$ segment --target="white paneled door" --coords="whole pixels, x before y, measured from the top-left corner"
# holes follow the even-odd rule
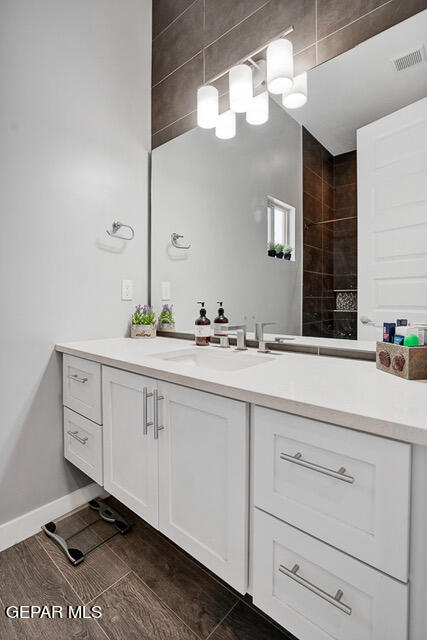
[[[152,395],[145,400],[145,393],[151,393],[156,386],[155,380],[139,375],[103,366],[104,436],[103,440],[104,456],[104,488],[154,527],[158,527],[158,452],[157,441],[153,437]]]
[[[164,425],[159,435],[159,527],[162,532],[241,593],[246,593],[248,578],[248,430],[247,407],[244,403],[172,384],[159,382],[159,391],[164,399],[158,413]]]
[[[380,335],[379,325],[386,321],[393,321],[397,318],[408,318],[410,322],[427,322],[427,97],[417,102],[358,130],[357,139],[358,173],[358,299],[358,339],[377,339]],[[362,319],[368,319],[373,322],[363,323]]]

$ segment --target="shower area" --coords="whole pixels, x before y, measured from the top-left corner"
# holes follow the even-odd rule
[[[355,150],[334,157],[307,129],[303,128],[303,250],[304,256],[303,279],[303,335],[308,336],[348,339],[357,339],[357,154]]]

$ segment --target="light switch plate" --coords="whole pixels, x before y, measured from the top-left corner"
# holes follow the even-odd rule
[[[132,300],[133,298],[133,281],[131,280],[122,280],[121,295],[122,300]]]
[[[169,301],[171,298],[171,291],[170,282],[168,281],[162,281],[161,284],[161,297],[162,301]]]

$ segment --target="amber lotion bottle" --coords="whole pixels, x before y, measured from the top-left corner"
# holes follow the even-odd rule
[[[200,314],[195,323],[195,342],[197,346],[209,346],[211,339],[211,324],[210,320],[206,316],[206,309],[204,308],[205,302],[198,302],[198,304],[201,304]]]
[[[223,301],[217,301],[220,306],[218,310],[218,316],[214,320],[214,336],[219,337],[228,336],[229,319],[224,315]]]

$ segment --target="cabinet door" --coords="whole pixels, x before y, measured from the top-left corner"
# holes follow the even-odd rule
[[[149,426],[144,433],[144,419],[148,423],[152,422],[152,396],[144,403],[144,389],[151,394],[156,385],[154,380],[135,374],[103,366],[104,458],[104,485],[105,489],[154,527],[158,527],[158,451],[157,442],[153,437],[153,427]]]
[[[159,383],[159,393],[165,398],[159,401],[159,418],[164,426],[159,435],[159,528],[163,533],[240,592],[246,593],[248,578],[248,410],[244,403],[167,383]]]

